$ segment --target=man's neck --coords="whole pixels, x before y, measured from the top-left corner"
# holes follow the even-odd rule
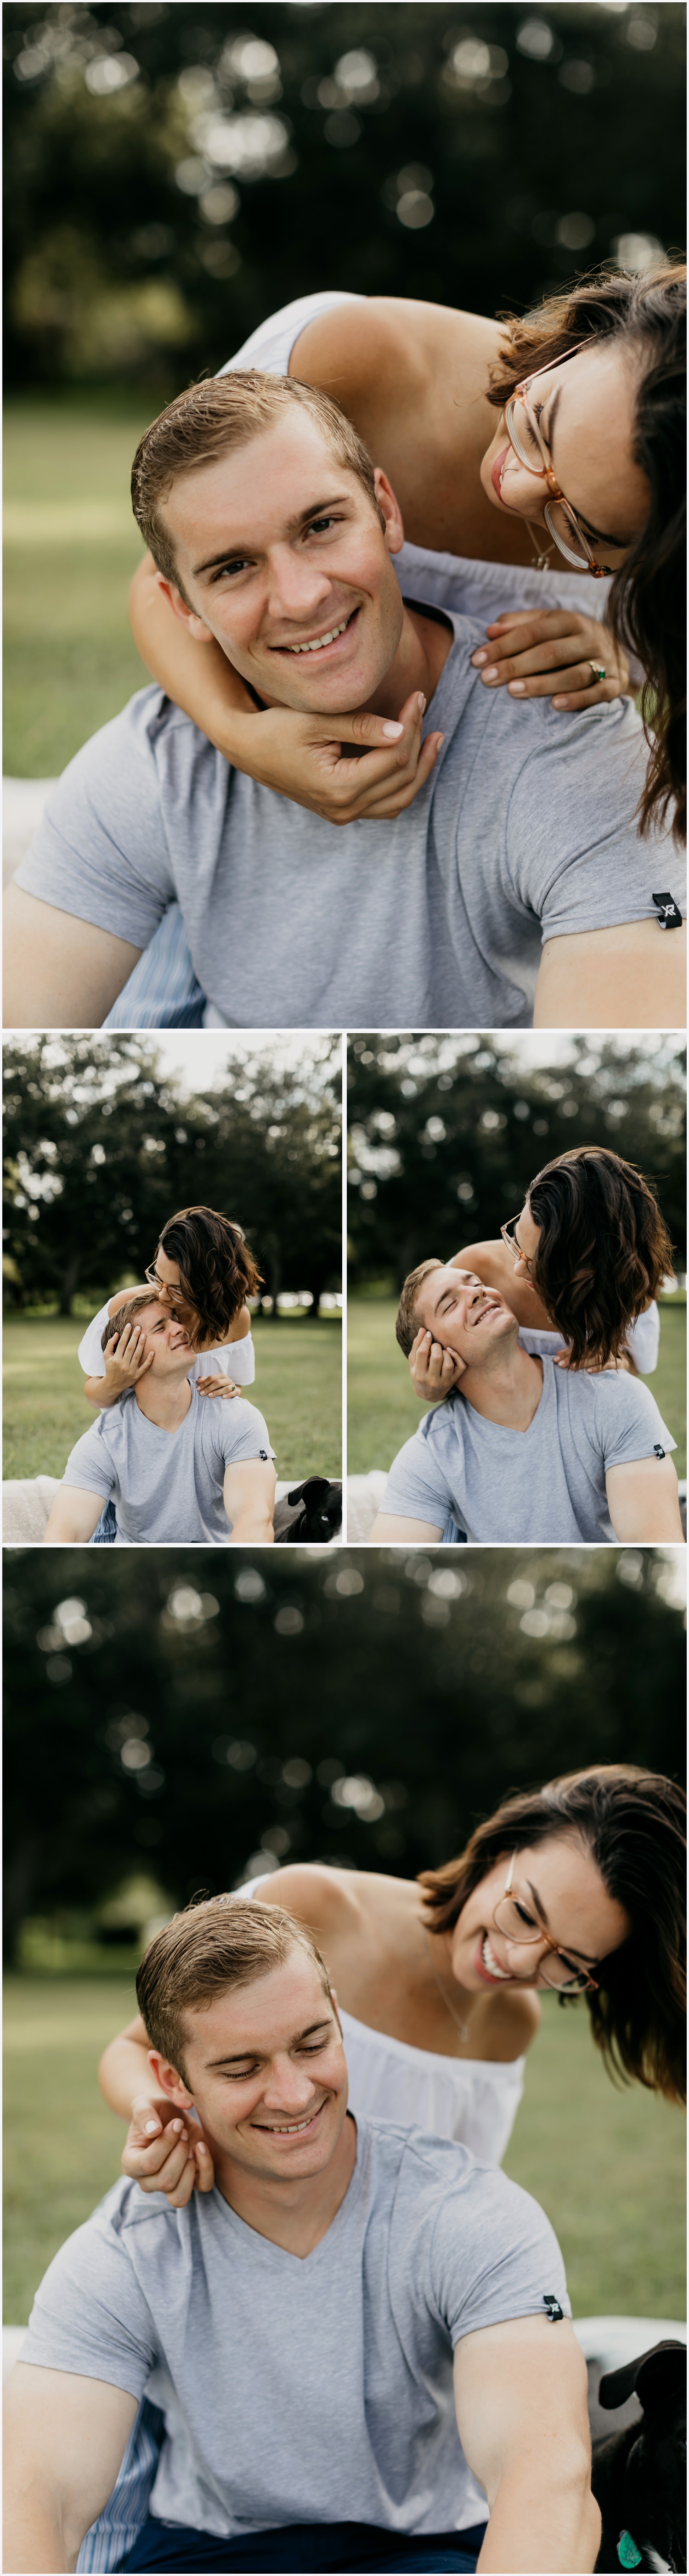
[[[259,2235],[302,2259],[312,2252],[331,2226],[349,2187],[355,2167],[357,2145],[355,2124],[351,2114],[347,2114],[336,2146],[327,2166],[315,2177],[298,2182],[265,2179],[247,2170],[215,2143],[212,2147],[217,2185],[223,2197],[238,2216]]]
[[[429,706],[453,644],[453,631],[450,625],[419,610],[405,606],[403,628],[396,654],[380,686],[367,703],[366,711],[397,719],[400,708],[414,690],[422,691]]]
[[[525,1351],[515,1337],[480,1367],[468,1367],[460,1381],[459,1392],[478,1414],[497,1423],[523,1431],[528,1428],[536,1412],[543,1389],[543,1363]]]
[[[192,1400],[192,1389],[185,1369],[178,1377],[155,1380],[155,1373],[150,1370],[135,1391],[137,1404],[142,1413],[156,1425],[171,1433],[179,1427],[188,1413]]]

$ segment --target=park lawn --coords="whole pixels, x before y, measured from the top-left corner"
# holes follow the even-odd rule
[[[255,1387],[246,1389],[267,1420],[280,1480],[315,1472],[341,1476],[341,1400],[342,1340],[340,1315],[323,1315],[314,1323],[305,1314],[272,1319],[253,1318],[257,1369]],[[76,1353],[84,1322],[57,1316],[9,1316],[4,1323],[4,1476],[11,1480],[39,1475],[62,1476],[70,1448],[98,1417],[83,1395],[84,1376]]]
[[[613,2089],[589,2038],[585,2008],[565,2013],[547,1998],[541,2035],[528,2060],[525,2095],[505,2160],[506,2172],[541,2200],[562,2244],[574,2314],[619,2313],[682,2317],[683,2122],[678,2114],[639,2088]],[[103,2047],[135,2010],[133,1984],[111,1978],[11,1977],[5,1987],[6,2236],[4,2294],[4,2322],[22,2324],[28,2317],[32,2296],[49,2260],[71,2230],[81,2223],[118,2175],[124,2128],[108,2110],[97,2088],[96,2068]]]
[[[113,716],[148,678],[130,633],[127,604],[129,584],[142,554],[142,543],[131,512],[129,477],[136,444],[156,404],[111,413],[96,402],[34,401],[8,404],[5,414],[5,674],[4,771],[16,777],[36,778],[57,776],[88,737]]]
[[[396,1300],[349,1295],[347,1312],[348,1388],[348,1472],[352,1474],[388,1468],[401,1445],[417,1428],[425,1410],[414,1395],[407,1364],[395,1340]],[[686,1299],[677,1295],[661,1301],[661,1335],[658,1369],[647,1382],[678,1447],[673,1454],[678,1476],[686,1476]]]
[[[613,2086],[590,2036],[586,2005],[561,2007],[555,1998],[544,1997],[541,2032],[527,2059],[525,2094],[503,2163],[508,2174],[536,2197],[550,2219],[562,2248],[574,2315],[637,2314],[680,2319],[684,2317],[685,2175],[684,2118],[679,2111],[637,2085]]]

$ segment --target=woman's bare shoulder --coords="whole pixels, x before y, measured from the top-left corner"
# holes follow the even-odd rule
[[[450,1265],[472,1271],[487,1284],[493,1284],[501,1274],[504,1261],[504,1250],[500,1237],[467,1245],[451,1257]]]
[[[295,1864],[276,1870],[260,1888],[260,1901],[283,1906],[308,1926],[326,1934],[354,1923],[358,1913],[355,1878],[347,1872],[315,1864]]]
[[[243,1305],[234,1319],[228,1338],[232,1342],[241,1340],[250,1333],[252,1320],[248,1307]]]
[[[315,385],[345,406],[382,392],[388,381],[395,381],[403,396],[422,380],[427,364],[423,340],[412,320],[415,308],[402,299],[362,298],[354,302],[330,308],[305,326],[291,351],[289,374]]]

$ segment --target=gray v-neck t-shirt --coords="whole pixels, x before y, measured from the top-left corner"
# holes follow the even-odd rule
[[[37,2293],[22,2360],[103,2380],[141,2398],[157,2365],[164,2368],[149,2392],[165,2408],[166,2436],[151,2499],[152,2516],[225,2537],[303,2523],[356,2522],[410,2535],[470,2526],[486,2518],[486,2498],[467,2464],[457,2432],[452,2383],[452,2350],[463,2337],[512,2318],[545,2312],[549,2295],[570,2315],[561,2252],[546,2216],[532,2198],[498,2171],[479,2165],[461,2145],[385,2121],[359,2119],[355,2171],[336,2218],[308,2258],[296,2257],[251,2229],[215,2189],[179,2209],[123,2180],[57,2254]]]
[[[425,1417],[394,1460],[380,1507],[382,1512],[438,1525],[448,1540],[456,1528],[474,1543],[522,1544],[579,1541],[595,1544],[614,1541],[604,1482],[607,1468],[671,1451],[675,1445],[648,1387],[625,1371],[573,1372],[559,1368],[550,1356],[542,1356],[543,1386],[539,1402],[526,1433],[484,1418],[457,1389]]]
[[[179,1428],[171,1433],[151,1421],[138,1404],[134,1390],[130,1390],[99,1418],[78,1441],[67,1462],[63,1483],[114,1500],[118,1544],[227,1544],[231,1531],[223,1500],[223,1482],[227,1464],[274,1457],[266,1425],[257,1407],[238,1397],[229,1401],[199,1397],[194,1384],[189,1408]]]
[[[454,639],[427,714],[426,729],[443,730],[446,739],[430,781],[398,819],[336,827],[233,769],[158,687],[146,688],[79,752],[53,790],[16,881],[24,890],[145,950],[170,905],[179,904],[194,971],[207,1002],[209,1024],[239,1026],[529,1027],[542,943],[550,938],[645,919],[660,939],[652,892],[669,890],[682,907],[684,875],[679,853],[663,829],[641,841],[635,819],[648,757],[641,725],[629,698],[567,716],[545,699],[524,704],[483,686],[470,654],[486,639],[482,623],[451,605],[461,592],[462,564],[406,546],[395,567],[410,603],[435,605],[447,617]],[[548,582],[547,605],[557,606],[558,583]]]

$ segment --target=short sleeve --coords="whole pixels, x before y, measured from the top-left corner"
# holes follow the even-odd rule
[[[631,1463],[653,1455],[659,1449],[666,1454],[676,1448],[676,1441],[665,1424],[651,1390],[625,1371],[615,1375],[605,1371],[596,1382],[596,1417],[600,1446],[606,1471],[619,1464]]]
[[[444,1529],[448,1516],[455,1507],[447,1477],[434,1457],[428,1441],[418,1431],[404,1445],[393,1462],[380,1506],[381,1513],[425,1521]]]
[[[272,1459],[275,1455],[264,1418],[256,1407],[239,1397],[230,1403],[211,1399],[211,1408],[214,1418],[214,1426],[226,1465],[236,1464],[261,1458]]]
[[[175,892],[164,829],[161,799],[149,726],[162,702],[159,690],[146,691],[84,746],[61,776],[48,799],[41,821],[14,880],[23,890],[142,949],[147,946]]]
[[[645,919],[656,926],[659,939],[671,934],[661,931],[653,902],[653,892],[669,890],[683,915],[686,910],[686,869],[676,843],[662,827],[641,840],[636,815],[646,773],[647,752],[641,724],[628,698],[608,707],[590,709],[568,719],[544,701],[537,702],[536,739],[515,780],[507,820],[507,868],[519,903],[540,920],[542,940]]]
[[[151,2316],[124,2245],[114,2232],[91,2220],[71,2237],[55,2256],[37,2292],[21,2357],[25,2363],[106,2381],[141,2399],[158,2354]]]
[[[100,1429],[101,1418],[80,1437],[68,1458],[62,1481],[65,1486],[100,1495],[105,1500],[111,1496],[115,1482],[115,1475]]]
[[[431,2267],[434,2301],[448,2329],[453,2347],[467,2334],[526,2315],[548,2316],[547,2300],[555,2299],[566,2317],[571,2315],[562,2254],[550,2222],[534,2199],[505,2176],[477,2166],[480,2183],[480,2223],[466,2224],[473,2212],[467,2208],[466,2192],[445,2194],[435,2226],[431,2251]]]

